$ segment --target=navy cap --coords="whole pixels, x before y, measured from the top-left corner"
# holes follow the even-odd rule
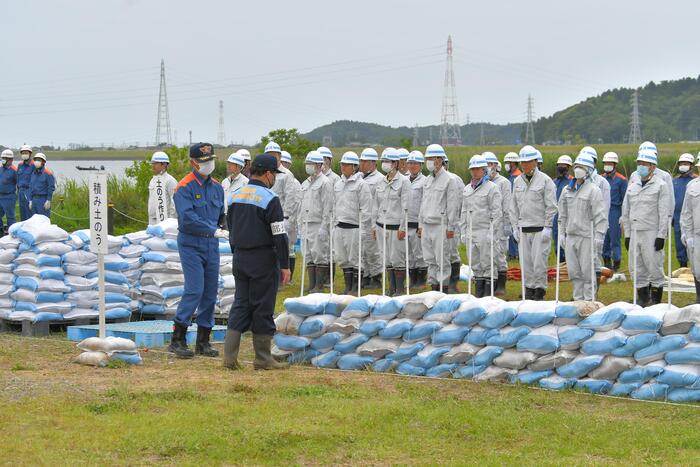
[[[256,156],[252,163],[252,170],[259,169],[269,170],[278,173],[282,173],[278,168],[278,162],[276,157],[270,154],[261,154]]]
[[[190,158],[198,161],[199,162],[205,162],[210,160],[216,158],[213,148],[212,144],[208,143],[200,143],[195,144],[190,147],[189,154]]]

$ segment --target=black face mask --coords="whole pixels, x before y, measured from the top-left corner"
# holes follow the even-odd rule
[[[567,175],[568,173],[568,168],[564,167],[558,167],[557,170],[558,170],[558,174],[563,177]]]

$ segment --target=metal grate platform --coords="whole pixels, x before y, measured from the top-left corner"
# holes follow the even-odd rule
[[[140,347],[152,348],[165,346],[169,344],[172,336],[174,322],[166,320],[154,320],[123,323],[106,324],[106,335],[125,338],[132,340]],[[84,325],[67,327],[67,336],[69,340],[80,342],[85,338],[98,336],[99,330],[99,325]],[[212,330],[211,337],[211,342],[223,342],[227,327],[216,324]],[[187,339],[188,344],[194,344],[196,340],[197,325],[193,324],[188,328]]]

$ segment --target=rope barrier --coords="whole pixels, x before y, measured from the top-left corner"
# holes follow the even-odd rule
[[[117,213],[127,218],[136,222],[138,222],[145,225],[149,225],[149,223],[145,221],[132,217],[120,211],[114,207],[112,209]]]
[[[87,217],[75,218],[62,215],[59,213],[55,211],[51,211],[52,216],[53,215],[57,215],[57,216],[67,220],[78,221],[90,220],[89,219],[89,217]]]

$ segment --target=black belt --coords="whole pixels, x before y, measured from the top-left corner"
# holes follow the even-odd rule
[[[386,225],[378,223],[377,221],[376,225],[381,228],[383,228],[386,230],[395,231],[399,230],[400,225],[398,224],[386,224]]]
[[[419,227],[419,223],[417,222],[409,222],[408,224],[408,228],[411,229],[418,229]]]
[[[274,251],[274,245],[265,245],[263,246],[259,246],[247,248],[239,247],[234,247],[233,250],[236,251],[245,251],[260,250],[262,249],[267,250]]]
[[[343,229],[356,229],[360,226],[357,225],[343,222],[338,222],[337,227]]]
[[[43,198],[48,197],[48,194],[32,194],[32,198]]]
[[[533,233],[542,231],[544,227],[522,227],[522,232],[527,233]]]
[[[181,231],[181,233],[192,236],[196,237],[205,238],[213,238],[215,237],[214,233],[208,234],[197,233],[193,233]]]

